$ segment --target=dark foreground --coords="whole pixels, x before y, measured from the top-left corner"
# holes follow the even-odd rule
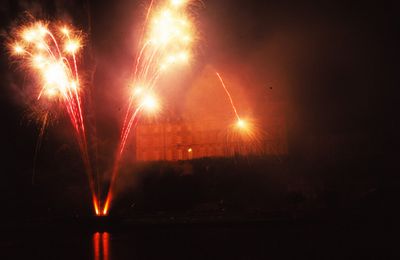
[[[232,217],[227,219],[194,218],[182,218],[108,219],[54,220],[50,222],[34,222],[24,225],[3,227],[1,234],[1,259],[92,259],[96,260],[143,259],[397,259],[400,255],[397,236],[397,229],[390,219],[385,220],[377,214],[362,216],[353,214],[346,219],[342,216],[304,217],[296,218],[285,216],[264,219]]]
[[[18,187],[18,193],[11,189],[3,193],[0,221],[0,259],[91,259],[95,260],[150,259],[363,259],[400,259],[399,240],[399,218],[400,179],[397,168],[388,164],[378,163],[378,159],[343,160],[339,163],[301,163],[297,161],[249,158],[245,160],[209,159],[187,162],[150,164],[139,171],[130,170],[119,176],[127,186],[121,189],[112,209],[112,218],[90,218],[89,198],[84,173],[80,182],[66,177],[72,176],[71,171],[42,172],[35,185],[30,182],[17,181],[13,187]],[[129,181],[133,175],[135,180]]]

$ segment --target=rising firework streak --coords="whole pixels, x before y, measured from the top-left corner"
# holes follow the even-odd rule
[[[161,2],[151,1],[146,17],[142,38],[140,42],[141,47],[136,60],[132,77],[132,84],[133,90],[129,100],[124,122],[122,128],[120,142],[112,172],[111,180],[108,193],[101,214],[107,216],[112,201],[115,183],[119,168],[120,163],[130,131],[137,123],[142,110],[152,106],[154,102],[150,100],[148,94],[162,86],[158,86],[159,78],[164,74],[174,73],[174,69],[178,66],[189,63],[195,38],[195,30],[187,10],[190,1],[186,0],[170,0]],[[145,95],[136,95],[144,91]]]

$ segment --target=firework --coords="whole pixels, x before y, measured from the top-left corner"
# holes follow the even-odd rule
[[[12,57],[22,64],[37,82],[36,89],[32,90],[36,94],[37,102],[53,102],[61,105],[67,113],[74,129],[75,134],[82,156],[85,167],[88,174],[93,201],[97,201],[97,197],[94,190],[94,180],[91,170],[86,139],[85,126],[82,105],[82,89],[77,62],[77,56],[82,47],[82,38],[79,32],[67,26],[60,26],[42,21],[36,21],[22,26],[15,29],[9,45]],[[40,136],[43,133],[44,129],[41,130]],[[45,122],[47,122],[47,113]]]
[[[251,124],[245,120],[240,117],[237,111],[237,109],[234,103],[231,95],[226,86],[224,81],[221,76],[217,71],[216,74],[230,102],[230,104],[235,115],[236,119],[236,123],[234,124],[235,128],[242,132],[247,132],[251,131]]]
[[[257,125],[254,120],[250,119],[243,119],[239,114],[232,97],[220,73],[216,72],[216,74],[228,98],[233,112],[235,117],[235,122],[229,126],[227,140],[229,140],[229,143],[233,144],[233,150],[242,154],[258,153],[262,150],[261,146],[260,139],[263,133]]]
[[[59,104],[67,113],[73,128],[89,180],[95,214],[99,216],[108,214],[114,194],[114,188],[120,164],[130,132],[138,123],[143,111],[156,112],[160,107],[154,91],[160,87],[159,80],[165,74],[175,73],[177,67],[189,64],[192,57],[192,51],[196,38],[195,29],[188,10],[191,0],[171,0],[161,1],[151,0],[146,16],[139,44],[139,49],[130,80],[130,92],[127,107],[114,163],[110,182],[104,203],[102,204],[98,179],[93,173],[91,169],[83,112],[83,91],[77,62],[77,58],[83,46],[82,34],[69,26],[61,25],[61,26],[42,21],[36,21],[16,28],[9,45],[11,54],[32,76],[37,83],[34,93],[37,103],[52,103]],[[222,86],[228,97],[236,119],[233,125],[234,133],[240,133],[240,138],[247,137],[254,138],[255,134],[253,122],[240,117],[232,98],[220,74],[216,72]],[[43,137],[44,131],[49,121],[48,116],[50,111],[46,110],[35,151],[35,160]],[[48,110],[53,110],[54,106],[47,106]],[[96,191],[94,183],[98,184]],[[193,152],[190,147],[188,152]]]
[[[113,169],[109,190],[103,207],[102,214],[107,215],[112,199],[115,182],[120,162],[130,131],[138,122],[142,109],[153,109],[157,107],[157,102],[150,93],[156,88],[161,74],[173,73],[177,66],[188,64],[190,62],[194,38],[194,27],[187,9],[190,2],[189,0],[167,0],[169,1],[159,2],[151,1],[146,17],[142,38],[140,41],[140,50],[136,60],[132,77],[132,91],[129,99],[128,106],[121,132],[120,142]]]

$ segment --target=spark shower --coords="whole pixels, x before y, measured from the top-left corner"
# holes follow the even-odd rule
[[[73,128],[75,140],[78,145],[90,188],[94,212],[98,216],[108,216],[115,194],[115,188],[119,170],[127,141],[132,129],[138,124],[141,115],[144,111],[158,108],[157,90],[163,87],[158,81],[163,75],[175,73],[177,67],[186,65],[193,61],[193,50],[196,44],[197,34],[194,21],[189,10],[193,0],[171,0],[161,1],[151,0],[145,14],[144,25],[139,40],[140,49],[133,63],[134,68],[130,80],[128,102],[120,134],[119,144],[115,155],[110,182],[108,184],[105,198],[101,198],[99,179],[93,172],[88,148],[85,113],[85,100],[89,98],[85,94],[85,85],[80,75],[79,62],[79,56],[84,46],[84,38],[82,33],[71,26],[59,22],[35,21],[25,23],[11,30],[8,46],[11,57],[17,61],[35,84],[32,89],[26,90],[36,98],[32,106],[45,107],[41,110],[42,126],[39,137],[42,138],[44,130],[49,119],[48,115],[56,111],[63,111],[67,114]],[[214,72],[219,81],[233,110],[235,131],[242,134],[251,134],[253,128],[250,122],[241,118],[235,105],[232,97],[220,73]]]

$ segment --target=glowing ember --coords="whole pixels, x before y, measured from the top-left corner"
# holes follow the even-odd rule
[[[248,126],[247,125],[246,121],[245,121],[241,119],[239,119],[236,124],[238,128],[243,129],[244,129]]]
[[[258,131],[255,126],[254,123],[255,122],[245,120],[243,119],[238,119],[234,125],[235,130],[237,131],[240,136],[245,137],[248,139],[254,139],[258,138],[259,133],[257,133]]]

